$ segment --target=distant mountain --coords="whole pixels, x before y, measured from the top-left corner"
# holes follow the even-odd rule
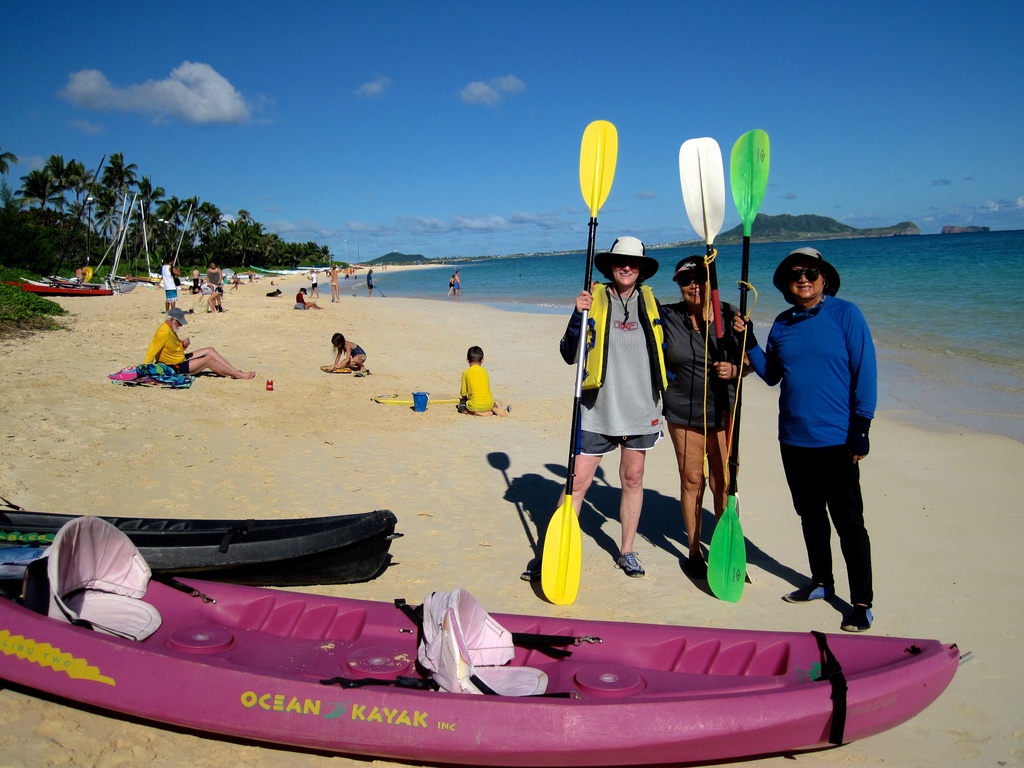
[[[816,215],[795,215],[784,214],[775,216],[757,214],[751,229],[751,237],[761,241],[790,241],[832,239],[888,237],[902,235],[921,235],[921,230],[912,222],[902,222],[891,227],[859,229],[844,224],[832,218]],[[742,242],[742,224],[728,231],[720,234],[716,241],[724,243]]]
[[[920,235],[921,231],[917,225],[912,222],[903,222],[889,227],[860,229],[849,226],[831,218],[812,214],[800,215],[785,214],[773,216],[765,214],[758,214],[753,222],[751,234],[752,239],[762,242],[791,242],[795,241],[886,237],[905,235]],[[730,244],[741,243],[743,235],[742,224],[720,234],[715,239],[715,244]]]
[[[427,258],[420,254],[404,254],[396,250],[373,259],[361,263],[365,265],[414,265],[424,263],[435,263],[436,260]]]

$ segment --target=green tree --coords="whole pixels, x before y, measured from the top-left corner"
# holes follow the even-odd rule
[[[52,180],[54,189],[57,197],[55,204],[58,209],[63,211],[66,203],[65,193],[71,186],[69,169],[63,157],[59,155],[51,155],[47,161],[45,168]]]
[[[5,174],[9,173],[9,163],[19,164],[19,160],[17,156],[10,152],[0,152],[0,173]]]
[[[57,262],[53,247],[44,229],[36,224],[32,217],[23,211],[5,181],[0,189],[0,254],[3,254],[3,265],[9,268],[30,270],[38,274],[51,274]]]
[[[33,202],[38,203],[39,207],[43,208],[52,203],[55,209],[61,197],[47,168],[30,171],[26,176],[20,177],[23,183],[21,190],[17,193],[23,201],[29,203]]]

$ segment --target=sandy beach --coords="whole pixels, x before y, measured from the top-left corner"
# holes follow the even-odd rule
[[[106,376],[141,359],[163,315],[163,291],[142,287],[119,297],[57,299],[69,312],[66,330],[0,342],[0,496],[31,510],[66,513],[212,517],[298,517],[390,508],[400,519],[392,566],[373,582],[310,590],[387,601],[401,596],[416,604],[433,590],[468,589],[491,611],[720,627],[838,632],[845,603],[790,606],[779,597],[806,580],[807,560],[778,455],[776,393],[752,377],[745,382],[740,493],[751,580],[739,604],[720,603],[680,570],[686,546],[678,500],[679,480],[668,438],[649,455],[638,550],[648,576],[630,580],[613,566],[619,538],[617,461],[607,459],[582,514],[584,565],[579,599],[570,607],[555,607],[519,577],[563,487],[574,372],[556,352],[565,317],[506,312],[466,302],[369,297],[342,280],[341,302],[331,304],[329,280],[320,278],[320,311],[294,312],[293,294],[309,281],[300,277],[265,279],[225,295],[223,314],[211,314],[185,291],[178,306],[195,310],[184,330],[195,348],[214,346],[235,366],[258,373],[252,382],[200,376],[188,391],[118,386]],[[882,411],[872,427],[872,449],[862,473],[875,571],[874,633],[952,641],[973,655],[937,702],[914,720],[878,736],[830,751],[742,762],[746,767],[881,765],[900,767],[1024,765],[1022,569],[1016,566],[1024,527],[1019,509],[1024,493],[1024,444],[1006,438],[917,424]],[[334,757],[176,731],[0,687],[0,768],[51,766],[178,766],[334,768],[398,763]],[[482,346],[496,400],[514,406],[509,418],[472,418],[457,414],[453,406],[432,406],[425,412],[371,402],[375,395],[427,391],[434,397],[456,396],[467,347]],[[325,375],[318,367],[332,362],[331,334],[340,331],[367,350],[370,376]],[[846,575],[836,545],[838,595],[847,598]],[[279,285],[281,298],[264,295]]]

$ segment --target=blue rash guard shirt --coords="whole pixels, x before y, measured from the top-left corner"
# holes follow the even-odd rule
[[[844,445],[854,416],[873,419],[877,398],[877,367],[874,346],[866,321],[855,304],[830,296],[810,310],[789,309],[776,317],[763,352],[758,346],[748,351],[748,358],[756,373],[769,385],[781,384],[779,403],[779,441],[787,445],[816,448]]]

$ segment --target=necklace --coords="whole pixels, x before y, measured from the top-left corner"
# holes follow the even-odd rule
[[[624,316],[623,323],[628,323],[630,314],[627,304],[627,301],[632,298],[633,292],[631,292],[630,296],[624,301],[622,297],[617,291],[616,295],[619,300],[624,312]]]

